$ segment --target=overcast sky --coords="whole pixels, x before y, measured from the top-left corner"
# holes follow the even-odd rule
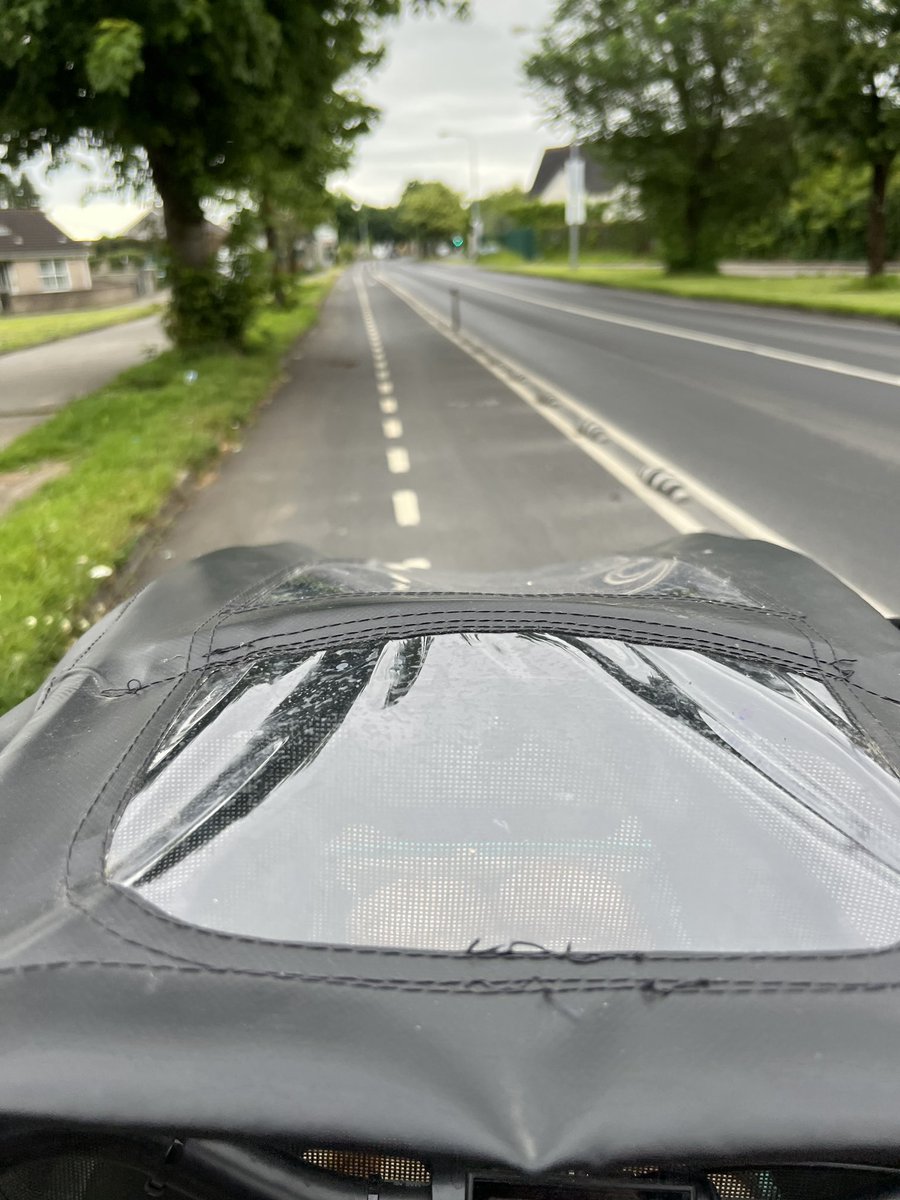
[[[439,138],[440,130],[464,131],[478,141],[481,192],[517,184],[529,187],[542,149],[566,139],[545,123],[540,105],[522,78],[521,62],[536,42],[537,32],[549,19],[555,0],[472,0],[473,16],[466,22],[453,21],[445,15],[415,18],[409,15],[385,28],[388,56],[366,83],[367,98],[383,111],[375,131],[360,142],[352,169],[333,184],[361,200],[380,205],[395,202],[408,178],[440,179],[467,195],[470,189],[469,158],[465,141]],[[122,229],[142,210],[139,204],[111,195],[91,195],[111,182],[110,170],[98,157],[85,155],[80,163],[46,177],[40,169],[34,174],[49,212],[73,237],[92,237]]]

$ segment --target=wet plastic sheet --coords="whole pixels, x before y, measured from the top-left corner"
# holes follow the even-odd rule
[[[378,642],[304,657],[274,657],[208,672],[166,732],[111,841],[107,876],[182,920],[231,933],[289,941],[459,951],[473,946],[587,952],[618,950],[745,952],[852,949],[885,945],[900,938],[900,784],[823,683],[796,674],[678,649],[539,634],[468,634]]]

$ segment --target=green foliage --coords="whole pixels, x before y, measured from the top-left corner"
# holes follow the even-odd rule
[[[65,650],[91,609],[98,585],[90,576],[91,565],[119,566],[127,561],[136,539],[154,519],[185,471],[200,468],[215,458],[252,414],[279,375],[283,355],[295,338],[313,322],[333,277],[320,276],[303,284],[297,305],[286,312],[266,312],[251,325],[245,354],[219,347],[206,352],[170,352],[128,371],[99,392],[80,398],[0,452],[0,472],[25,469],[47,462],[66,462],[70,471],[12,509],[0,524],[0,560],[4,582],[0,607],[0,712],[32,693]]]
[[[224,343],[234,346],[242,345],[245,332],[259,303],[268,288],[265,258],[261,253],[244,246],[226,251],[227,261],[216,267],[193,268],[172,264],[169,275],[172,286],[172,299],[166,316],[166,329],[173,341],[180,346],[202,346]]]
[[[768,28],[769,45],[776,50],[771,73],[796,130],[812,154],[838,157],[851,165],[863,164],[869,168],[869,205],[867,247],[870,273],[878,274],[883,268],[887,245],[888,225],[886,206],[891,174],[900,146],[900,6],[880,0],[780,0],[773,11]]]
[[[333,162],[368,128],[372,115],[346,81],[378,60],[377,35],[382,22],[400,13],[404,0],[136,0],[118,9],[99,0],[19,0],[0,6],[0,128],[12,165],[48,145],[59,154],[77,137],[109,148],[127,183],[148,172],[165,205],[170,256],[179,269],[172,283],[197,291],[195,272],[210,269],[211,252],[202,239],[203,200],[213,197],[250,198],[258,203],[268,193],[273,209],[291,208],[274,176],[288,168],[305,187],[319,185]],[[177,300],[179,337],[191,332],[208,343],[220,324],[186,320],[188,299]],[[441,8],[444,0],[413,0],[415,8]]]
[[[85,70],[91,85],[97,92],[111,91],[123,96],[128,96],[134,76],[145,69],[141,53],[144,39],[142,27],[133,21],[124,19],[106,19],[98,22],[93,40],[85,59]]]
[[[413,238],[419,242],[423,252],[429,253],[436,241],[447,240],[466,229],[467,219],[460,196],[446,185],[437,181],[412,181],[405,186],[398,210],[398,216],[401,227]]]
[[[21,172],[15,174],[0,167],[0,209],[39,209],[41,199],[25,173]]]
[[[554,21],[525,68],[530,78],[544,88],[554,112],[573,123],[584,141],[616,168],[622,180],[638,188],[642,208],[655,227],[668,268],[675,270],[714,269],[727,229],[758,214],[785,188],[791,175],[788,131],[774,111],[761,62],[754,51],[764,7],[760,0],[579,0],[558,0]]]

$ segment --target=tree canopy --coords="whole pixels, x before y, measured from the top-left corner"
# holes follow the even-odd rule
[[[274,171],[287,162],[308,181],[322,177],[324,161],[364,132],[372,115],[345,84],[349,73],[373,65],[380,55],[375,41],[380,22],[399,13],[404,0],[131,0],[126,15],[106,0],[11,0],[0,16],[0,121],[12,165],[48,145],[58,152],[78,137],[112,150],[124,179],[149,174],[164,203],[177,312],[182,279],[189,283],[194,302],[199,292],[197,275],[205,273],[212,292],[219,286],[203,224],[202,200],[223,194],[255,197],[262,163]],[[444,0],[410,0],[415,7],[440,7]],[[211,295],[210,312],[214,315],[219,297]]]
[[[40,205],[39,195],[24,172],[14,173],[0,168],[0,209],[37,209]]]
[[[578,0],[558,0],[553,21],[526,67],[527,75],[545,90],[555,114],[566,119],[580,137],[617,167],[624,180],[638,188],[643,209],[655,224],[667,266],[676,271],[714,268],[725,231],[762,210],[790,178],[788,135],[774,108],[762,63],[756,49],[763,0]]]
[[[435,242],[463,234],[468,222],[460,195],[443,183],[436,181],[411,181],[405,187],[398,210],[398,216],[401,224],[412,238],[418,241],[423,250],[427,250]]]
[[[823,159],[864,165],[869,171],[869,205],[867,251],[869,275],[882,273],[886,256],[887,200],[890,178],[900,147],[900,6],[880,0],[779,0],[766,31],[775,54],[772,74],[797,133]]]

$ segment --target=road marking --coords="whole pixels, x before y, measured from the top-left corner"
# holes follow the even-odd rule
[[[388,466],[391,473],[398,474],[408,473],[410,469],[410,462],[408,453],[406,449],[402,447],[387,447],[386,454]]]
[[[386,398],[384,397],[380,399],[379,404],[381,412],[385,414],[395,414],[398,410],[398,403],[394,397]]]
[[[420,524],[420,513],[417,495],[413,490],[400,490],[394,492],[392,497],[396,524],[402,527],[416,526]]]
[[[403,436],[403,429],[402,422],[396,418],[387,418],[382,421],[382,427],[385,438],[396,439]]]
[[[467,279],[462,286],[513,299],[519,302],[608,324],[769,359],[786,364],[814,369],[893,387],[900,387],[900,375],[859,367],[833,360],[782,350],[778,348],[709,333],[703,333],[657,322],[611,314],[564,303],[541,300]]]
[[[378,390],[381,395],[386,396],[393,394],[393,385],[391,381],[378,381]]]
[[[735,504],[597,412],[516,361],[498,353],[470,335],[460,337],[431,306],[392,280],[379,275],[379,281],[401,299],[430,325],[499,379],[532,408],[678,531],[684,533],[700,532],[709,528],[663,495],[644,486],[636,473],[628,469],[582,431],[601,428],[608,441],[622,448],[645,464],[661,468],[679,480],[693,497],[713,515],[734,531],[747,537],[771,542],[791,551],[806,554],[803,549]],[[854,591],[872,607],[887,617],[896,615],[897,605],[884,603],[823,563],[824,567]]]

